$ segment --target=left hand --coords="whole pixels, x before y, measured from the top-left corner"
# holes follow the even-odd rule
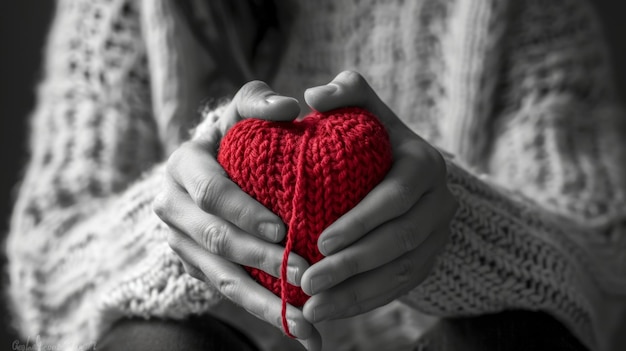
[[[306,270],[302,277],[301,286],[306,293],[312,296],[303,307],[304,317],[314,323],[330,319],[349,317],[366,312],[389,303],[420,284],[432,269],[435,259],[447,242],[449,234],[449,226],[458,205],[446,186],[446,168],[444,160],[437,150],[409,129],[380,99],[361,75],[354,72],[347,71],[341,73],[329,84],[308,89],[305,93],[305,101],[314,109],[322,112],[346,106],[356,106],[364,108],[377,115],[388,131],[392,145],[393,165],[386,177],[357,205],[324,230],[318,241],[319,250],[326,257]]]

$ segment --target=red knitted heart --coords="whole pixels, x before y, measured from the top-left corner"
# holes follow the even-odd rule
[[[246,192],[279,216],[287,225],[285,259],[292,250],[312,264],[324,258],[317,248],[317,240],[322,231],[359,202],[377,184],[381,181],[391,166],[392,159],[390,142],[384,127],[373,114],[360,108],[350,107],[323,113],[315,112],[300,121],[288,122],[273,122],[256,119],[246,119],[233,126],[221,142],[218,160],[232,180]],[[287,302],[295,306],[302,306],[309,297],[301,289],[254,268],[246,267],[252,277]],[[286,264],[284,259],[281,277],[285,278]]]

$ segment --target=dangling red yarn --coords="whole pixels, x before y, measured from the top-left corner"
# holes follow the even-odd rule
[[[301,289],[288,283],[286,278],[289,253],[293,251],[313,264],[324,258],[317,248],[317,241],[322,231],[359,202],[384,178],[392,163],[391,147],[387,133],[384,127],[373,114],[361,108],[349,107],[324,113],[313,112],[301,121],[287,122],[273,122],[256,119],[246,119],[233,126],[223,139],[218,154],[218,160],[231,179],[247,193],[280,217],[287,226],[287,234],[284,241],[285,249],[279,279],[255,268],[245,267],[252,277],[282,299],[282,323],[286,334],[293,337],[288,328],[286,315],[287,303],[300,308],[310,298]]]

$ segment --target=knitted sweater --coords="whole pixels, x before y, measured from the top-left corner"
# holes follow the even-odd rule
[[[295,22],[273,86],[281,93],[299,96],[305,87],[325,83],[344,68],[361,71],[386,103],[416,132],[454,156],[447,156],[449,186],[461,206],[451,225],[451,240],[428,278],[401,300],[421,311],[439,316],[475,315],[514,308],[546,311],[557,318],[591,349],[605,349],[626,297],[626,137],[624,112],[616,101],[609,63],[597,19],[584,0],[541,0],[298,1],[292,0]],[[183,318],[192,314],[209,313],[221,303],[215,289],[188,276],[166,241],[167,227],[152,213],[151,200],[160,189],[166,155],[185,139],[201,96],[216,82],[206,81],[215,64],[195,43],[170,0],[59,0],[47,48],[44,78],[38,90],[38,103],[32,117],[29,161],[14,210],[7,246],[10,278],[9,291],[18,326],[25,337],[40,336],[42,344],[84,349],[122,316]],[[205,114],[204,125],[219,119],[220,108]]]

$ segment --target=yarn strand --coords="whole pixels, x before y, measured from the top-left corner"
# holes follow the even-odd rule
[[[287,272],[288,258],[292,248],[293,244],[293,235],[288,234],[282,260],[281,267],[281,297],[282,307],[281,311],[282,325],[285,332],[291,339],[296,337],[292,334],[291,334],[289,329],[286,315],[287,307]],[[294,220],[290,221],[290,224],[295,221]]]
[[[285,246],[281,267],[281,293],[282,309],[281,313],[283,329],[288,336],[295,339],[295,337],[289,330],[286,314],[287,310],[287,298],[288,290],[287,269],[289,256],[293,246],[294,234],[296,230],[299,206],[298,203],[302,203],[303,198],[306,193],[303,182],[307,178],[302,175],[305,165],[305,148],[309,145],[309,141],[313,132],[313,129],[307,129],[299,146],[296,164],[296,169],[297,175],[292,202],[291,217],[289,221]]]

